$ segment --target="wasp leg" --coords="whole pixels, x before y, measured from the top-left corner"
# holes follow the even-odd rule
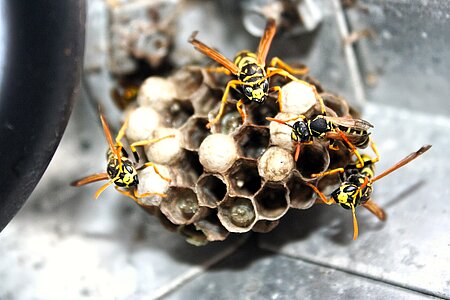
[[[168,182],[171,182],[171,179],[166,177],[161,174],[157,168],[154,163],[150,162],[148,162],[143,165],[146,167],[152,167],[154,169],[155,173],[159,175],[162,179]]]
[[[328,204],[326,205],[330,205],[334,203],[336,202],[330,197],[328,200],[326,197],[321,191],[319,191],[317,187],[312,184],[308,182],[305,182],[308,186],[312,188],[317,195],[319,196],[323,203]]]
[[[335,140],[331,140],[331,141],[328,147],[330,150],[337,151],[339,150],[339,147],[335,144],[336,142]]]
[[[373,164],[374,163],[375,163],[379,161],[380,157],[380,155],[378,151],[377,147],[370,136],[369,135],[369,139],[372,151],[375,153],[376,157],[371,160]]]
[[[128,115],[120,129],[115,139],[116,145],[123,147],[123,143],[122,145],[121,141],[125,134],[125,130],[127,129],[129,120],[129,115]]]
[[[339,128],[335,128],[335,130],[341,137],[346,143],[347,145],[355,155],[356,156],[359,163],[356,164],[357,169],[358,168],[362,168],[364,165],[364,161],[355,146],[351,143],[347,137]]]
[[[294,160],[296,163],[298,159],[300,154],[301,147],[301,143],[299,142],[298,142],[297,143],[294,156]]]
[[[145,197],[154,196],[158,196],[163,197],[163,198],[167,196],[166,194],[156,193],[148,193],[138,194],[137,189],[134,189],[133,193],[130,191],[125,191],[116,186],[115,189],[121,194],[130,198],[140,206],[150,207],[153,206],[142,202],[140,199]]]
[[[246,110],[242,99],[237,102],[236,107],[238,111],[241,116],[243,123],[245,123],[248,116],[248,113],[247,115]]]
[[[167,194],[160,193],[156,192],[151,192],[140,194],[137,191],[137,189],[134,189],[133,194],[136,199],[136,201],[137,203],[145,206],[149,206],[150,205],[144,204],[138,199],[151,196],[158,196],[163,198],[167,197]],[[138,201],[140,202],[137,202]]]
[[[225,106],[230,89],[231,88],[237,89],[237,85],[241,85],[243,84],[245,85],[246,84],[239,80],[230,80],[227,85],[225,89],[224,93],[222,97],[221,104],[219,111],[215,118],[206,125],[207,128],[211,128],[214,124],[218,122],[223,114]]]
[[[136,147],[140,146],[144,146],[146,145],[155,143],[168,138],[174,138],[175,136],[173,133],[172,135],[168,135],[160,138],[157,138],[149,140],[144,140],[132,143],[130,146],[131,149],[133,153],[135,153],[137,152]]]
[[[279,86],[274,86],[269,89],[269,93],[272,92],[276,91],[278,93],[277,98],[277,102],[279,106],[279,111],[281,112],[283,111],[282,100],[282,96],[281,87]]]
[[[212,73],[222,73],[230,76],[232,73],[226,68],[222,66],[218,67],[211,67],[205,68],[205,71]]]
[[[128,115],[120,129],[115,139],[116,147],[120,150],[118,151],[122,151],[123,147],[124,147],[121,141],[125,135],[125,132],[128,126],[129,120],[129,115]],[[133,151],[133,148],[132,150],[133,156],[137,162],[139,161],[139,157],[136,151]],[[120,159],[119,160],[119,166],[122,163]]]
[[[369,200],[365,203],[361,205],[370,211],[370,212],[376,216],[379,220],[384,221],[386,220],[386,214],[384,210],[371,200]]]
[[[267,68],[267,73],[266,78],[268,78],[278,74],[285,77],[297,82],[303,84],[312,89],[313,92],[321,107],[321,113],[326,116],[325,106],[322,98],[318,92],[315,86],[303,80],[301,80],[297,78],[288,72],[282,69],[272,67],[268,67],[270,68]]]
[[[116,191],[123,195],[128,197],[132,199],[133,201],[137,201],[137,199],[131,192],[127,190],[127,191],[121,189],[117,186],[115,186]]]
[[[312,174],[311,176],[312,178],[316,178],[321,177],[338,173],[342,173],[344,172],[344,168],[336,168],[325,172]]]
[[[135,190],[134,188],[134,192],[126,191],[122,190],[116,186],[116,190],[123,195],[128,197],[130,198],[139,205],[142,206],[148,207],[153,206],[144,203],[140,200],[138,199],[148,196],[153,196],[151,195],[141,194],[137,194],[136,188]]]
[[[305,66],[303,66],[300,68],[293,68],[279,58],[277,57],[273,57],[270,62],[269,67],[277,67],[278,64],[279,68],[283,69],[292,74],[299,75],[304,75],[308,73],[309,72],[309,68]]]
[[[300,154],[300,150],[301,144],[305,145],[309,145],[313,144],[313,141],[308,141],[306,142],[297,142],[297,145],[295,151],[294,158],[294,160],[296,163],[298,159]]]

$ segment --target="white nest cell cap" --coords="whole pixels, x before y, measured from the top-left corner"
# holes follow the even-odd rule
[[[165,78],[156,76],[152,76],[145,80],[141,86],[138,92],[137,101],[140,106],[150,106],[156,108],[163,107],[167,103],[175,99],[177,95],[176,87],[173,81]]]
[[[235,140],[231,136],[223,134],[212,134],[205,138],[201,144],[199,150],[199,158],[200,162],[203,166],[207,172],[216,173],[221,173],[227,171],[232,165],[236,160],[238,156],[238,151],[237,146]]]
[[[142,106],[130,112],[128,116],[128,125],[125,133],[127,138],[132,142],[134,142],[148,139],[152,136],[154,131],[160,124],[160,116],[156,111],[149,107],[144,107]]]
[[[153,193],[164,194],[168,191],[170,182],[169,182],[156,173],[154,168],[151,166],[149,166],[140,171],[138,171],[139,183],[137,187],[138,194]],[[148,196],[138,200],[147,205],[160,205],[160,203],[163,198],[159,196],[155,195],[156,196]],[[168,167],[161,165],[154,164],[160,174],[166,178],[171,179],[171,175]]]
[[[271,121],[269,126],[270,132],[270,140],[272,145],[280,146],[280,147],[285,149],[293,153],[295,148],[295,144],[292,140],[291,136],[292,132],[292,128],[287,125],[279,123],[275,121]],[[274,118],[284,121],[292,119],[297,117],[298,115],[292,113],[280,112]],[[295,121],[286,122],[292,125]]]
[[[258,171],[261,177],[262,177],[267,181],[281,181],[286,179],[291,173],[295,166],[295,165],[292,153],[280,147],[275,146],[271,147],[263,154],[258,163]]]
[[[183,150],[181,147],[181,134],[178,129],[170,128],[160,127],[154,130],[152,139],[156,139],[160,138],[167,137],[161,140],[145,146],[145,152],[149,161],[160,164],[168,165],[172,165],[180,161],[183,156]],[[169,137],[169,136],[173,135],[173,137]]]
[[[295,81],[291,81],[285,85],[281,88],[282,96],[283,112],[293,113],[297,115],[304,114],[316,104],[317,100],[315,94],[313,90],[309,84]]]

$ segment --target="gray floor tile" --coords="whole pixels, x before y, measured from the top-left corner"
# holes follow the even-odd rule
[[[364,117],[375,125],[373,132],[382,156],[378,166],[378,171],[383,170],[424,144],[433,143],[432,149],[409,165],[374,184],[374,200],[386,210],[389,216],[384,225],[362,208],[357,211],[360,228],[360,235],[357,241],[352,240],[352,222],[350,212],[336,206],[318,205],[307,211],[292,212],[285,217],[281,225],[268,235],[261,235],[261,244],[263,248],[350,272],[392,283],[439,296],[450,297],[450,234],[448,229],[450,225],[450,212],[448,205],[450,199],[448,150],[450,146],[450,136],[444,133],[450,131],[450,121],[444,118],[428,115],[395,110],[389,106],[369,105]]]
[[[211,269],[166,297],[164,299],[176,300],[181,299],[384,299],[419,299],[428,298],[427,296],[386,284],[328,268],[315,265],[250,247],[250,249],[242,249]]]

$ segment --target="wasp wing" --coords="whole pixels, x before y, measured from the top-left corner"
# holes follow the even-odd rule
[[[257,63],[263,66],[265,65],[266,58],[268,53],[274,36],[276,32],[276,23],[274,19],[270,18],[269,18],[262,37],[261,38],[258,48],[257,53]]]
[[[361,130],[366,131],[373,127],[373,125],[365,120],[352,118],[350,117],[337,117],[323,116],[326,120],[338,125],[357,130]]]
[[[215,50],[209,47],[195,38],[198,33],[198,31],[194,31],[188,41],[190,43],[200,52],[214,60],[230,71],[232,74],[237,75],[239,71],[238,67],[232,62],[224,56]]]
[[[365,203],[361,205],[370,211],[370,212],[376,216],[379,220],[384,221],[386,220],[386,214],[384,210],[371,200],[369,200]]]

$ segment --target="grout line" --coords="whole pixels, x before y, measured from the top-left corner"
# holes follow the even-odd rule
[[[441,299],[450,299],[441,294],[438,294],[428,290],[416,287],[411,285],[398,282],[392,280],[384,279],[379,277],[338,266],[321,261],[301,256],[294,256],[294,255],[282,252],[268,244],[260,244],[259,247],[261,249],[267,250],[278,255],[305,262],[310,264],[335,270],[355,276],[383,283],[387,285],[418,293],[424,295],[434,297]]]
[[[355,100],[355,104],[361,108],[367,103],[364,86],[362,80],[361,73],[358,64],[357,58],[352,45],[350,44],[343,43],[344,53],[347,64],[349,69],[350,77],[352,84],[354,92]],[[349,35],[349,30],[340,1],[341,0],[332,0],[334,8],[336,20],[339,31],[341,35],[341,41]]]
[[[158,289],[152,299],[161,299],[179,288],[184,284],[192,280],[211,267],[231,255],[247,241],[250,235],[246,235],[233,244],[228,247],[222,252],[206,261],[200,266],[194,267],[173,280],[168,284]]]

